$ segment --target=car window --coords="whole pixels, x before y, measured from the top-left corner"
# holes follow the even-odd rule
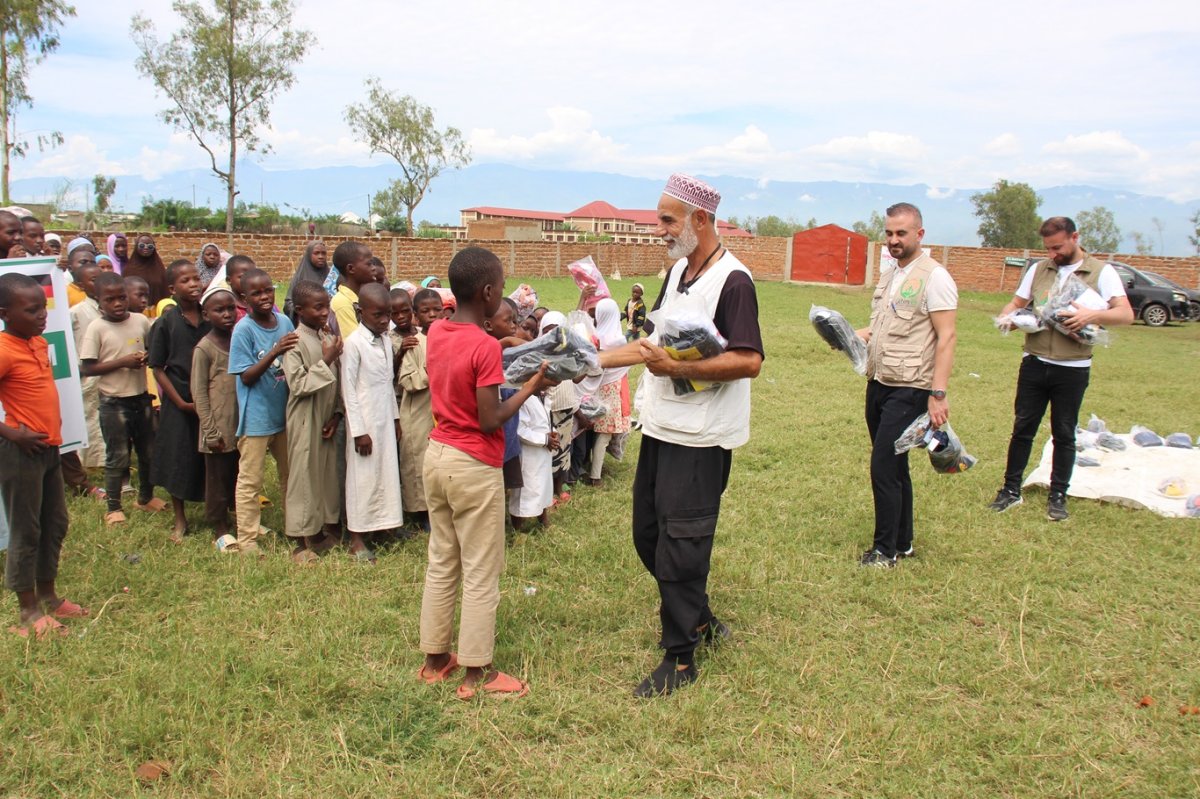
[[[1176,284],[1162,276],[1154,273],[1144,273],[1151,283],[1158,286],[1172,289],[1176,288]]]

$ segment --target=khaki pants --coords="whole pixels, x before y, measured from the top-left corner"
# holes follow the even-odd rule
[[[281,497],[280,506],[286,508],[286,488],[288,476],[288,463],[286,433],[280,432],[269,436],[243,436],[238,439],[239,468],[235,492],[237,531],[237,550],[245,551],[257,548],[256,540],[261,534],[261,507],[257,498],[263,492],[265,463],[267,452],[271,453],[277,465]]]
[[[463,595],[457,658],[460,664],[471,668],[491,665],[494,647],[496,610],[499,602],[499,579],[505,560],[503,472],[441,442],[431,441],[425,455],[423,475],[431,529],[420,625],[420,648],[426,655],[451,652],[454,614],[460,582]]]

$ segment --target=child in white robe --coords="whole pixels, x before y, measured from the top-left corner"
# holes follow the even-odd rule
[[[554,449],[557,445],[557,433],[553,431],[544,394],[534,394],[521,406],[517,431],[521,444],[521,469],[523,486],[511,491],[509,509],[514,529],[523,530],[527,521],[535,519],[545,527],[548,523],[547,510],[554,500],[552,463]]]
[[[365,542],[364,534],[398,528],[403,524],[397,439],[399,435],[399,411],[393,387],[393,356],[391,339],[386,335],[390,324],[390,300],[385,286],[374,283],[364,285],[359,292],[360,325],[346,338],[341,361],[341,385],[347,430],[345,495],[347,526],[351,534],[351,552],[359,560],[374,562],[374,554]]]

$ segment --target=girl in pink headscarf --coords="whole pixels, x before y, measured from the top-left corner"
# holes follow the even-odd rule
[[[124,268],[128,260],[128,243],[126,237],[123,233],[118,232],[109,235],[107,239],[107,253],[112,262],[114,271],[118,274],[123,274]]]

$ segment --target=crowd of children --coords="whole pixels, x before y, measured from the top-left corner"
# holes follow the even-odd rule
[[[21,457],[0,469],[0,487],[16,521],[41,513],[40,538],[24,542],[15,524],[7,584],[21,599],[21,635],[61,632],[58,619],[89,612],[55,594],[54,577],[65,528],[64,478],[71,489],[103,499],[108,526],[126,523],[123,493],[136,492],[133,508],[151,513],[167,510],[155,487],[169,496],[175,516],[169,539],[181,543],[189,531],[186,505],[200,501],[218,550],[255,554],[272,533],[261,525],[269,453],[277,465],[279,497],[293,561],[304,564],[343,544],[358,561],[374,562],[377,537],[429,534],[429,560],[421,617],[422,680],[437,682],[461,665],[468,671],[458,694],[523,694],[528,686],[490,667],[506,529],[548,524],[548,512],[570,498],[569,487],[585,472],[598,482],[599,466],[613,438],[629,427],[628,382],[623,373],[597,372],[577,384],[552,384],[541,373],[521,386],[502,391],[501,352],[567,323],[564,315],[541,307],[530,310],[503,296],[504,273],[495,254],[480,248],[462,249],[450,264],[448,290],[434,277],[389,288],[383,265],[361,241],[340,243],[327,264],[324,244],[309,245],[288,291],[287,315],[277,310],[275,282],[246,255],[228,255],[212,244],[164,269],[165,298],[158,305],[146,279],[100,268],[93,243],[81,237],[70,242],[60,260],[73,286],[70,314],[79,357],[90,445],[78,455],[49,458],[61,425],[43,396],[54,384],[37,353],[45,317],[22,275],[0,277],[0,400],[8,413],[0,448]],[[597,306],[598,346],[612,346],[620,335],[616,304],[609,300]],[[578,411],[583,390],[594,391],[607,410],[597,427]],[[463,589],[458,649],[451,654],[452,629],[459,588]],[[86,469],[103,466],[103,488],[88,485]],[[109,240],[109,265],[121,261],[121,238]],[[42,484],[35,498],[18,497],[38,474]]]

